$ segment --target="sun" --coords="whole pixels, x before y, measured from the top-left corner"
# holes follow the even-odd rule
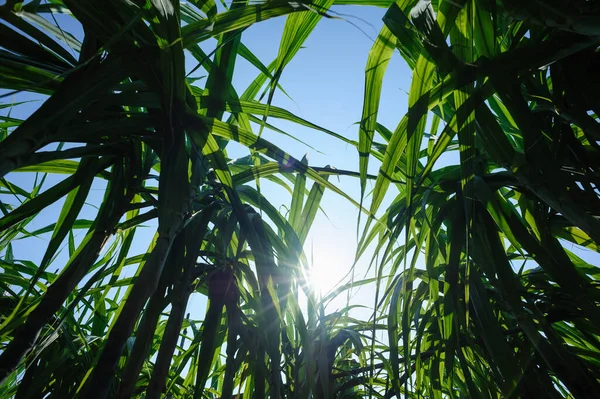
[[[331,292],[341,284],[341,282],[345,280],[348,270],[344,270],[340,262],[333,257],[323,254],[318,254],[321,256],[316,256],[308,273],[309,278],[309,282],[314,291],[322,296],[324,296]]]

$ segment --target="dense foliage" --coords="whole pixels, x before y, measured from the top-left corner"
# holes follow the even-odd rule
[[[0,109],[11,111],[13,97],[24,91],[47,95],[47,100],[25,120],[0,115],[0,291],[0,398],[208,397],[278,398],[383,397],[596,397],[600,391],[600,268],[581,258],[582,249],[597,253],[600,242],[600,96],[600,5],[598,1],[490,0],[340,0],[236,2],[216,5],[213,0],[50,0],[8,1],[0,7]],[[354,141],[306,121],[271,103],[283,71],[333,4],[388,8],[366,64],[363,115],[359,116],[359,141]],[[307,280],[303,246],[325,190],[333,190],[358,206],[361,215],[358,257],[373,247],[376,278],[341,287],[334,295],[353,285],[375,284],[377,305],[370,320],[354,319],[349,309],[328,315]],[[274,117],[331,135],[357,148],[360,164],[358,172],[311,166],[261,137]],[[399,52],[412,71],[408,110],[395,127],[382,126],[376,117],[386,68],[393,52]],[[275,17],[287,18],[277,58],[265,65],[243,43],[243,31],[251,25]],[[34,240],[41,236],[48,238],[42,262],[14,259],[14,240]],[[237,58],[241,56],[260,71],[246,91],[237,93],[231,83]],[[260,181],[267,179],[289,190],[289,208],[277,208],[260,191]],[[327,180],[333,174],[355,176],[363,195],[352,199]],[[132,242],[143,224],[158,226],[145,254],[132,253]],[[185,312],[189,299],[198,292],[208,297],[206,312],[197,320]],[[63,31],[53,15],[67,14],[84,29],[82,38]],[[61,204],[50,225],[33,231],[27,226],[55,204]],[[200,81],[186,75],[184,57],[193,57],[208,76]],[[91,186],[104,190],[93,221],[80,216],[85,203],[100,195]],[[229,159],[226,148],[231,141],[248,148],[248,157]],[[440,168],[436,163],[445,154],[456,154],[454,163]],[[21,187],[20,177],[35,176],[32,191]],[[206,54],[200,45],[216,37],[214,51]],[[367,175],[367,166],[376,161],[380,167],[377,176]],[[59,251],[67,242],[68,259],[60,263]],[[73,239],[77,229],[86,232],[82,240]],[[366,193],[368,179],[374,180],[374,191]],[[55,175],[64,176],[51,185],[45,181]],[[384,198],[394,199],[383,209]]]

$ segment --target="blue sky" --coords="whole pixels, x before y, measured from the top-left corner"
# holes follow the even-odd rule
[[[358,122],[361,116],[364,90],[364,71],[369,51],[383,24],[382,19],[385,9],[373,8],[337,7],[332,10],[343,15],[344,20],[322,19],[297,55],[284,71],[281,84],[293,101],[280,92],[275,95],[275,104],[317,124],[354,140],[358,140]],[[307,243],[306,252],[313,257],[317,278],[328,280],[324,285],[328,287],[352,265],[356,246],[357,208],[333,192],[326,192],[322,205],[328,216],[320,215],[316,220]],[[322,154],[276,133],[266,132],[265,137],[281,146],[294,156],[300,159],[308,151],[310,164],[316,166],[332,165],[339,169],[358,170],[358,155],[356,149],[329,136],[293,124],[271,121],[320,150]],[[393,129],[407,110],[407,94],[411,73],[397,53],[390,63],[382,96],[382,104],[379,122]],[[279,17],[254,26],[244,33],[242,40],[266,64],[276,57],[279,41],[285,20]],[[256,74],[252,67],[247,68],[248,63],[243,60],[237,64],[238,69],[234,79],[234,87],[246,87]],[[358,179],[347,178],[330,179],[352,196],[358,198],[360,190]],[[376,174],[378,164],[371,161],[370,171]]]
[[[361,114],[364,89],[364,71],[369,51],[381,27],[385,8],[333,7],[332,13],[342,19],[322,19],[297,55],[284,71],[280,83],[293,100],[278,92],[273,103],[323,127],[355,140],[359,137],[357,123]],[[305,249],[316,271],[315,276],[327,290],[350,269],[353,263],[356,244],[357,208],[341,197],[327,190],[322,205],[328,216],[319,214],[314,224]],[[358,170],[358,155],[356,149],[324,134],[294,124],[270,119],[269,122],[319,149],[321,153],[277,133],[265,131],[262,136],[275,143],[298,159],[308,152],[310,165],[317,166],[331,165],[340,169]],[[412,75],[397,51],[390,62],[384,82],[378,121],[393,130],[407,110],[407,93]],[[247,29],[242,36],[242,41],[264,64],[268,64],[276,57],[285,19],[280,17],[262,22]],[[16,258],[40,261],[50,235],[38,240],[15,241],[14,248]],[[234,86],[240,94],[259,72],[245,60],[238,58],[234,78]],[[154,228],[139,229],[131,255],[145,252],[154,233]],[[33,222],[30,231],[55,221],[62,204],[61,200],[48,209]],[[101,201],[103,182],[99,180],[81,217],[92,219],[96,211],[94,207]],[[290,200],[286,192],[263,182],[262,190],[277,205],[288,205]],[[347,178],[329,179],[351,196],[358,198],[360,192],[358,179]],[[81,38],[81,29],[67,15],[57,16],[63,29]],[[8,175],[8,180],[27,189],[32,185],[33,177],[21,172]],[[38,102],[13,108],[11,116],[24,118],[36,109]],[[61,267],[69,256],[65,248],[50,270]],[[229,149],[229,156],[247,155],[232,143]],[[36,97],[26,92],[13,97],[15,102]],[[49,176],[45,188],[61,180],[65,176]],[[371,289],[361,292],[360,298],[363,302],[372,297]],[[371,159],[369,172],[376,173],[379,164]],[[370,257],[366,256],[357,269],[363,272]],[[204,302],[197,294],[191,303],[192,307]],[[188,60],[188,70],[195,66],[195,60],[190,56]],[[577,251],[588,260],[594,254]],[[215,47],[213,40],[204,49],[210,51]],[[80,231],[76,242],[82,238],[86,231]],[[338,301],[333,306],[344,305]],[[3,98],[3,104],[11,99]],[[199,70],[194,76],[203,74]]]

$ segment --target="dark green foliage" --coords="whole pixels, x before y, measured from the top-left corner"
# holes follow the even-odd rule
[[[0,5],[0,109],[10,108],[9,95],[25,91],[49,97],[26,120],[0,116],[0,194],[12,194],[11,201],[0,200],[0,398],[213,397],[273,398],[454,397],[595,397],[600,390],[600,324],[598,266],[580,258],[583,248],[597,257],[600,241],[599,80],[600,9],[596,1],[381,1],[341,0],[236,2],[226,8],[211,1],[12,1]],[[364,104],[356,142],[271,105],[283,70],[333,4],[388,7],[366,65]],[[308,263],[302,249],[326,189],[338,193],[356,205],[365,222],[356,257],[374,247],[374,277],[349,283],[321,300],[306,279]],[[281,119],[331,135],[358,149],[359,171],[311,166],[261,137],[271,118]],[[377,117],[387,64],[397,50],[413,72],[406,113],[393,130],[379,123]],[[287,17],[277,58],[265,65],[242,43],[248,26],[275,17]],[[333,314],[325,314],[324,303],[349,288],[375,284],[377,306],[370,320],[355,319],[352,304]],[[48,241],[40,264],[14,259],[12,243],[45,235]],[[245,92],[237,93],[232,84],[237,57],[243,57],[260,72]],[[264,178],[290,191],[289,212],[280,211],[259,189]],[[362,198],[351,198],[327,179],[331,175],[355,176]],[[145,253],[133,253],[132,245],[145,224],[157,230]],[[83,37],[68,35],[52,18],[60,11],[82,27]],[[192,56],[208,76],[203,82],[185,75],[185,56]],[[204,295],[208,302],[204,315],[185,314],[193,295]],[[247,148],[249,156],[232,162],[226,148],[232,140]],[[29,223],[46,219],[53,203],[63,206],[48,225],[31,230]],[[19,172],[36,179],[30,191],[19,186],[13,178]],[[81,217],[85,204],[102,198],[92,218]],[[214,52],[206,55],[199,44],[215,38]],[[376,177],[366,173],[372,161],[381,167]],[[61,174],[67,178],[51,186],[45,180]],[[375,180],[371,197],[366,196],[367,179]],[[451,155],[443,168],[438,165],[441,155]],[[390,205],[383,210],[384,198],[393,197]]]

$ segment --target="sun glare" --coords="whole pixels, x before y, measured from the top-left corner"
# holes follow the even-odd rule
[[[321,255],[314,262],[309,273],[310,283],[317,294],[324,296],[334,290],[345,278],[348,270],[343,267],[338,260],[332,257]]]

